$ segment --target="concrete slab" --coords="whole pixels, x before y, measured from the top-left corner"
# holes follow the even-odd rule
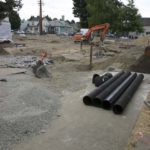
[[[48,130],[46,130],[46,133],[34,137],[29,141],[27,141],[14,147],[14,150],[49,150],[47,149],[54,150],[120,150],[125,148],[127,144],[128,138],[130,135],[136,121],[137,117],[145,99],[150,88],[149,75],[145,75],[145,79],[136,93],[129,104],[123,115],[114,115],[111,111],[107,111],[102,109],[89,106],[85,106],[82,101],[84,94],[92,90],[94,85],[91,84],[91,77],[94,72],[84,74],[84,79],[85,78],[84,82],[86,82],[86,88],[77,90],[78,91],[73,91],[65,90],[62,92],[64,96],[61,100],[62,104],[61,110],[59,111],[60,115],[59,119],[54,120]]]

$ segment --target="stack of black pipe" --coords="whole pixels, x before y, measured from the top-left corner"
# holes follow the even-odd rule
[[[124,110],[134,94],[139,86],[143,80],[145,75],[141,74],[134,73],[122,71],[118,73],[113,77],[108,80],[91,92],[83,97],[83,102],[87,105],[91,105],[104,108],[105,109],[112,109],[115,114],[121,114]]]

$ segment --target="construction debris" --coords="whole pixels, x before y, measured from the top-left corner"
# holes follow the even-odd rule
[[[33,69],[33,73],[34,73],[36,77],[41,78],[45,78],[50,77],[50,74],[46,68],[46,67],[43,62],[43,61],[40,60],[35,63],[37,64],[32,67]]]
[[[2,61],[2,63],[0,65],[1,68],[29,68],[36,64],[36,62],[38,58],[37,56],[30,55],[28,56],[0,56],[0,61]],[[54,63],[52,59],[46,58],[44,61],[45,64],[48,65],[52,64]]]
[[[23,71],[19,72],[13,73],[10,75],[22,74],[26,74],[26,71]]]

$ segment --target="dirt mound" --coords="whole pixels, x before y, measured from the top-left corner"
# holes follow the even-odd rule
[[[128,68],[132,71],[144,73],[150,73],[150,57],[144,55],[142,56],[141,56],[137,63],[129,67],[131,68]]]
[[[9,54],[0,44],[0,55],[8,55]]]
[[[150,46],[147,46],[145,49],[145,55],[149,57],[150,57]]]

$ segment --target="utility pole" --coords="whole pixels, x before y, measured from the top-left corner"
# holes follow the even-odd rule
[[[39,30],[41,36],[42,34],[43,29],[42,24],[42,0],[39,0],[39,10],[40,8],[39,15]]]

